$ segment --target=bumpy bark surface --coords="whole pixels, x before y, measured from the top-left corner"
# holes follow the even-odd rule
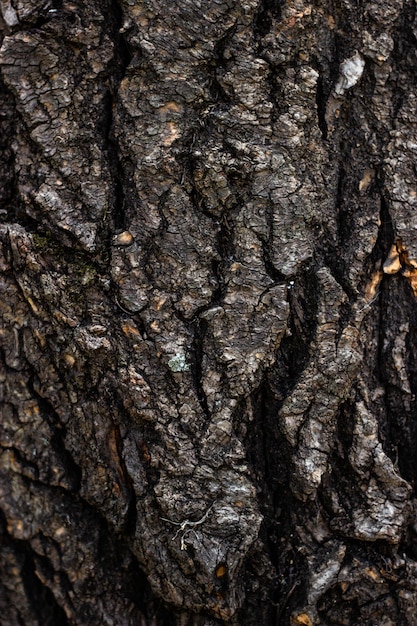
[[[176,0],[104,0],[1,0],[0,233],[1,302],[0,353],[0,623],[8,626],[63,625],[196,625],[416,625],[417,591],[416,455],[417,451],[417,248],[415,166],[417,147],[416,24],[412,0],[317,0]]]

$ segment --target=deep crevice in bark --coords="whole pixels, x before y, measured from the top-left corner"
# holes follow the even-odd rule
[[[112,179],[113,207],[112,213],[113,223],[109,227],[108,238],[113,230],[117,232],[124,230],[126,226],[126,219],[124,207],[125,202],[124,191],[124,171],[119,159],[119,150],[118,145],[112,133],[113,117],[114,97],[108,89],[103,99],[103,104],[102,127],[101,134],[103,135],[104,143]]]
[[[265,212],[268,229],[267,237],[261,241],[263,253],[263,259],[266,271],[271,278],[275,283],[280,283],[288,281],[288,277],[276,268],[272,261],[274,241],[274,215],[275,207],[272,201],[268,198],[267,202]],[[291,284],[295,284],[293,280]]]
[[[258,498],[264,518],[261,536],[275,570],[271,577],[269,591],[272,595],[275,612],[271,619],[278,625],[286,625],[293,609],[305,600],[305,580],[307,575],[303,554],[297,550],[298,539],[294,534],[299,505],[294,498],[290,487],[292,450],[281,433],[278,421],[279,410],[284,399],[296,384],[310,357],[309,348],[315,334],[317,301],[313,272],[308,278],[300,277],[291,288],[289,297],[291,308],[289,326],[291,333],[282,340],[275,364],[270,368],[258,389],[252,396],[253,420],[248,429],[245,441],[245,445],[258,489]],[[245,624],[252,624],[257,615],[252,615]],[[247,601],[249,605],[255,601],[250,596]],[[273,580],[278,576],[278,584]]]
[[[52,405],[48,400],[39,393],[36,382],[37,373],[31,375],[28,381],[28,388],[33,396],[36,400],[40,409],[42,416],[48,424],[52,431],[52,435],[49,443],[63,463],[66,473],[66,477],[73,491],[76,492],[80,490],[82,474],[81,468],[74,460],[71,454],[67,449],[64,444],[66,429],[62,424],[60,419]]]
[[[326,118],[326,109],[328,94],[325,93],[324,80],[323,74],[319,70],[319,76],[317,81],[316,100],[318,123],[318,125],[322,135],[323,140],[327,140],[328,130]]]
[[[289,285],[289,295],[290,313],[288,325],[289,331],[283,339],[277,352],[275,363],[270,369],[267,375],[272,392],[279,403],[277,407],[278,412],[284,398],[288,396],[296,384],[299,377],[309,361],[311,345],[315,335],[317,323],[317,309],[318,303],[317,296],[318,290],[314,272],[307,272],[294,281],[294,285]]]
[[[121,161],[119,144],[114,133],[114,126],[113,112],[117,99],[117,91],[120,84],[132,59],[127,42],[121,31],[123,23],[123,13],[119,2],[112,2],[111,6],[113,13],[111,27],[112,31],[111,35],[114,42],[114,55],[109,68],[113,70],[110,76],[110,85],[103,98],[103,109],[100,134],[103,138],[105,153],[107,157],[111,176],[113,201],[112,214],[112,223],[107,226],[108,232],[103,235],[107,240],[107,247],[110,243],[109,238],[113,232],[121,232],[128,226],[125,205],[126,201],[125,186],[125,179],[126,173]]]
[[[192,348],[192,363],[191,367],[198,399],[200,404],[207,419],[210,419],[210,413],[205,392],[202,383],[202,362],[204,354],[203,344],[207,328],[207,324],[204,319],[200,318],[194,322],[193,326],[194,332],[194,338]],[[210,306],[214,305],[211,301]]]
[[[337,430],[338,440],[342,447],[343,453],[343,457],[345,459],[352,445],[354,428],[354,422],[352,416],[354,405],[349,399],[341,404],[337,416]]]
[[[338,247],[328,244],[324,248],[323,259],[326,265],[330,270],[332,275],[342,288],[347,295],[351,303],[356,299],[356,293],[349,280],[347,277],[347,265],[345,260],[340,256]]]
[[[392,220],[387,202],[381,190],[380,195],[380,226],[378,232],[378,237],[371,255],[371,259],[375,264],[379,262],[384,262],[388,255],[389,251],[395,240],[395,224]]]
[[[415,22],[416,14],[416,7],[414,1],[406,1],[397,23],[397,31],[394,38],[394,48],[392,53],[392,57],[395,65],[395,71],[391,72],[390,78],[392,98],[392,107],[393,129],[398,127],[397,121],[398,115],[407,97],[408,92],[407,86],[414,83],[416,67],[415,62],[415,51],[417,43],[416,36],[413,26]]]
[[[233,25],[216,43],[214,47],[214,52],[212,64],[207,65],[208,80],[209,86],[209,92],[211,97],[212,103],[230,105],[232,101],[231,94],[228,94],[222,85],[219,79],[221,77],[218,75],[225,71],[227,63],[224,57],[227,45],[232,39],[236,31],[236,25]]]
[[[3,534],[2,543],[9,545],[9,549],[13,550],[17,560],[20,564],[21,569],[20,573],[27,600],[33,612],[40,624],[45,624],[45,626],[67,626],[69,623],[65,613],[49,588],[42,583],[36,573],[36,561],[41,558],[37,555],[34,555],[29,543],[25,541],[9,538]],[[23,626],[27,623],[21,612],[21,624]]]
[[[254,32],[256,36],[263,37],[268,34],[271,30],[274,20],[281,21],[282,7],[287,0],[260,0],[254,22]]]
[[[2,178],[0,190],[0,221],[11,221],[13,217],[16,194],[16,183],[14,169],[14,155],[11,146],[16,130],[16,122],[14,109],[11,105],[14,99],[12,95],[0,77],[0,105],[1,109],[0,118],[0,165],[2,174]]]
[[[294,533],[296,523],[298,503],[294,500],[290,486],[291,466],[291,448],[280,432],[277,422],[281,401],[270,387],[271,371],[252,398],[253,421],[248,431],[245,442],[248,450],[248,459],[253,470],[258,492],[258,499],[264,519],[260,535],[274,570],[265,577],[265,584],[260,592],[271,594],[270,610],[274,609],[270,619],[278,626],[286,624],[294,607],[303,602],[305,598],[304,580],[306,576],[306,569],[302,553],[297,550],[298,540]],[[251,593],[246,600],[247,606],[256,605],[257,592]],[[250,615],[242,623],[249,626],[256,621],[256,613]],[[249,579],[252,568],[256,568],[256,552],[248,572]]]
[[[402,381],[398,379],[398,375],[392,360],[392,353],[396,349],[394,342],[396,337],[400,336],[405,324],[413,324],[408,329],[408,346],[410,350],[405,366],[407,374],[416,370],[417,366],[416,355],[412,347],[415,342],[417,318],[414,306],[414,296],[408,283],[402,276],[396,275],[392,277],[386,277],[381,286],[381,328],[379,344],[379,363],[381,380],[385,388],[385,399],[387,426],[386,438],[389,443],[387,452],[398,465],[401,475],[412,484],[415,488],[417,484],[417,474],[415,468],[415,459],[417,452],[417,431],[416,422],[417,410],[416,399],[417,387],[411,387],[409,391],[403,388]],[[414,375],[411,381],[415,380]]]
[[[344,160],[340,163],[338,171],[337,188],[335,201],[337,220],[338,237],[339,241],[338,240],[339,245],[344,241],[349,234],[350,230],[347,221],[349,218],[349,211],[344,205],[345,200],[344,198],[344,194],[346,182],[346,175],[345,166],[342,164]],[[342,153],[345,154],[349,151],[345,148],[342,148]]]

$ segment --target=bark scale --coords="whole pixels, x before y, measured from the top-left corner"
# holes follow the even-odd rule
[[[0,605],[3,624],[215,625],[292,624],[415,624],[417,566],[416,481],[417,232],[413,220],[417,201],[414,160],[417,147],[415,69],[415,3],[396,0],[380,2],[277,0],[183,0],[165,5],[155,0],[96,1],[2,0],[0,156],[3,176],[0,193],[1,341],[0,509],[1,531]]]

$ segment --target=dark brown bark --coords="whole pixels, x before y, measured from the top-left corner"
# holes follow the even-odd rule
[[[8,626],[45,624],[174,626],[267,625],[414,625],[417,604],[416,452],[417,329],[416,128],[415,2],[386,1],[218,0],[87,2],[5,0],[1,1],[0,98],[0,266],[1,270],[0,383],[0,622]]]

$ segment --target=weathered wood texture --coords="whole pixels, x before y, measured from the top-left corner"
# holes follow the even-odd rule
[[[0,429],[0,623],[7,626],[86,625],[179,626],[322,624],[397,626],[417,624],[417,524],[416,520],[417,388],[417,240],[415,166],[417,148],[416,25],[413,0],[286,0],[123,0],[119,1],[2,0],[0,115],[1,418]]]

